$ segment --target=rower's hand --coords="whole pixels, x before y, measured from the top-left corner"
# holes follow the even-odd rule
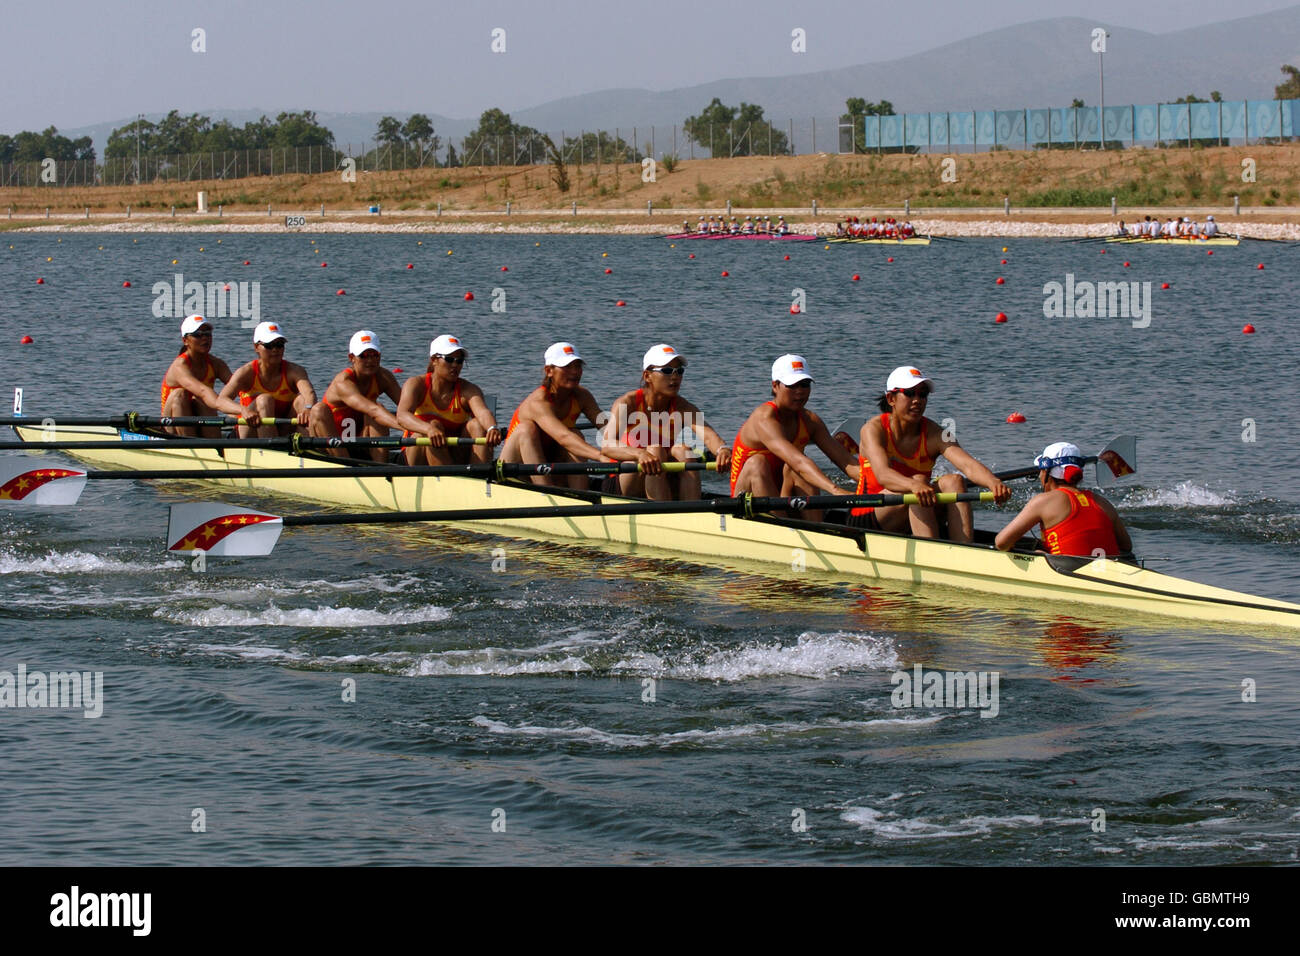
[[[299,411],[296,416],[297,425],[306,426],[309,424],[310,414],[310,406]]]
[[[929,483],[920,478],[915,478],[910,487],[910,493],[917,496],[919,505],[927,507],[934,507],[937,503],[937,488]]]
[[[494,447],[499,444],[503,439],[502,433],[498,427],[494,426],[486,432],[486,442],[489,447]]]
[[[438,423],[430,422],[426,430],[426,434],[430,441],[432,447],[445,447],[446,443],[446,436],[444,431]]]
[[[994,499],[997,504],[1003,504],[1012,496],[1012,490],[998,479],[987,488],[994,493]]]
[[[731,449],[728,446],[722,445],[715,454],[715,458],[717,465],[717,471],[720,473],[730,472]]]
[[[659,457],[648,449],[638,449],[636,461],[640,472],[645,475],[658,475],[663,473],[662,462]]]
[[[242,424],[248,427],[258,427],[261,423],[261,418],[255,414],[246,413],[241,416],[243,420]]]

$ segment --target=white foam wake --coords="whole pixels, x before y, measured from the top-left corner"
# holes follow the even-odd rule
[[[903,839],[918,840],[983,835],[998,829],[1016,829],[1024,827],[1038,827],[1049,821],[1037,815],[985,816],[969,817],[950,822],[933,822],[924,818],[909,818],[893,813],[864,806],[847,808],[841,815],[841,819],[885,839],[898,840]],[[1089,822],[1085,817],[1076,819],[1061,818],[1049,822],[1079,824]]]
[[[294,627],[338,628],[359,628],[414,624],[447,620],[452,614],[447,608],[431,605],[399,611],[387,612],[361,608],[329,607],[282,609],[273,603],[263,610],[251,610],[223,605],[197,610],[179,610],[172,608],[161,608],[153,615],[179,624],[202,627],[242,627],[263,625]]]
[[[0,574],[50,574],[151,572],[171,569],[180,565],[175,561],[166,561],[149,564],[119,560],[79,551],[65,552],[49,551],[44,557],[16,554],[8,550],[0,552]]]
[[[699,660],[667,661],[656,655],[645,653],[631,655],[614,666],[615,673],[684,679],[732,682],[763,677],[793,676],[825,679],[850,671],[897,669],[900,659],[890,639],[846,632],[821,633],[803,632],[791,646],[779,643],[755,644],[714,652]]]
[[[1134,489],[1126,493],[1120,502],[1125,507],[1131,508],[1158,507],[1176,508],[1193,507],[1220,507],[1238,503],[1238,497],[1232,493],[1221,494],[1203,486],[1195,484],[1191,480],[1178,483],[1172,489],[1158,488]]]

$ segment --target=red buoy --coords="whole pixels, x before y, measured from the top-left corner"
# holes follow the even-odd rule
[[[1006,280],[1002,277],[998,277],[996,280],[996,285],[1004,285]]]
[[[696,257],[695,254],[689,254],[688,257],[689,259],[693,259]]]
[[[131,285],[130,281],[124,281],[122,285],[123,288],[129,288],[132,286]]]
[[[789,255],[785,255],[784,257],[784,261],[790,261],[790,257]]]
[[[403,369],[399,367],[396,367],[391,370],[395,374],[403,374]]]
[[[721,277],[727,277],[729,276],[729,272],[725,270],[721,272]]]
[[[243,265],[247,266],[251,264],[250,260],[243,260]]]
[[[1207,254],[1208,256],[1212,256],[1214,254],[1213,251],[1214,250],[1207,250]]]
[[[604,270],[604,274],[609,275],[607,274],[612,274],[612,270],[611,268],[607,268]]]
[[[1122,265],[1126,268],[1130,267],[1130,263],[1129,261],[1125,261]]]
[[[24,335],[20,340],[20,344],[26,345],[33,344],[33,338],[29,335]]]
[[[1005,323],[1008,321],[1007,317],[1005,313],[999,312],[995,318],[995,323]]]
[[[405,268],[408,270],[413,270],[414,267],[412,263],[408,263]]]
[[[42,277],[38,277],[37,281],[36,279],[36,284],[44,284],[45,282],[44,278]]]
[[[467,291],[464,295],[464,301],[470,301],[474,300],[474,296],[472,292]]]
[[[225,283],[223,287],[223,291],[230,291],[230,287],[229,283]]]
[[[1263,270],[1264,268],[1264,264],[1260,262],[1257,266],[1257,270]]]
[[[796,315],[800,313],[800,309],[797,303],[792,303],[790,307],[790,313]]]
[[[852,281],[856,282],[860,280],[860,275],[855,273],[852,277]]]
[[[1000,260],[1000,264],[1004,264],[1004,265],[1008,263],[1008,260],[1004,258]]]
[[[1254,334],[1256,330],[1253,324],[1247,323],[1242,330],[1243,334]]]
[[[345,290],[343,289],[338,289],[336,293],[337,296],[342,296],[346,294]]]
[[[1164,282],[1161,286],[1161,290],[1166,290],[1170,288],[1170,284],[1168,282]]]
[[[894,257],[888,257],[887,262],[892,263],[895,261]]]
[[[500,267],[500,271],[505,272],[509,271],[507,267],[503,265],[503,266]]]
[[[1100,250],[1100,254],[1106,254],[1107,250],[1103,248]]]
[[[1025,416],[1018,412],[1012,412],[1006,419],[1006,423],[1023,423],[1027,420]]]
[[[624,300],[619,300],[616,302],[616,306],[620,307],[624,307],[626,304]]]
[[[325,262],[321,262],[319,266],[323,268],[327,267],[327,263]],[[244,264],[248,264],[247,262]]]

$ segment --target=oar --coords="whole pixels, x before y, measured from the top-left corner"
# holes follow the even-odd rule
[[[278,449],[296,454],[303,451],[339,448],[375,448],[430,447],[433,441],[425,436],[402,437],[365,437],[350,439],[315,437],[294,434],[286,436],[267,438],[168,438],[142,437],[138,439],[122,441],[104,440],[83,440],[38,442],[0,441],[0,450],[34,449],[101,450],[152,447],[172,449],[221,449],[244,448]],[[450,437],[445,439],[447,445],[485,445],[486,438],[468,438]]]
[[[509,508],[281,516],[219,504],[174,504],[169,511],[168,551],[202,551],[215,556],[255,556],[270,554],[283,526],[488,521],[558,518],[563,519],[664,514],[719,513],[749,518],[774,510],[797,511],[835,507],[872,507],[917,503],[916,495],[819,495],[804,497],[757,497],[747,496],[686,501],[651,501],[581,506],[540,506]],[[949,504],[959,501],[992,501],[992,492],[938,493],[938,503]]]
[[[641,472],[638,462],[567,462],[534,464],[495,462],[428,466],[349,465],[330,468],[285,468],[209,470],[162,469],[152,470],[84,470],[55,467],[32,467],[24,460],[0,462],[0,502],[24,506],[65,506],[77,503],[87,480],[231,480],[297,478],[441,477],[464,477],[503,480],[507,478],[552,475],[600,475]],[[717,461],[663,462],[662,471],[671,474],[693,471],[717,471]]]
[[[179,426],[224,427],[249,424],[249,420],[229,416],[213,417],[182,416],[170,417],[146,416],[132,411],[118,416],[98,417],[80,417],[48,415],[39,417],[24,417],[0,418],[0,425],[48,429],[77,426],[94,426],[122,428],[135,432],[143,428]],[[256,423],[266,425],[288,425],[297,424],[297,418],[262,418]]]

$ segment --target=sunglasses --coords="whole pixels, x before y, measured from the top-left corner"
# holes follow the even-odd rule
[[[282,339],[267,343],[259,343],[265,348],[269,350],[283,350],[286,345],[286,341]]]
[[[804,379],[792,385],[786,385],[785,387],[789,389],[810,389],[812,384],[811,379]]]
[[[463,364],[466,360],[466,356],[462,354],[458,356],[445,356],[447,355],[438,356],[445,362],[451,364]]]
[[[210,338],[214,335],[211,329],[207,329],[205,330],[199,330],[194,332],[188,333],[189,336],[197,338]]]
[[[660,374],[666,377],[683,377],[685,372],[685,367],[669,367],[656,367],[651,370]]]
[[[908,389],[896,389],[895,392],[903,395],[909,398],[919,397],[925,399],[930,395],[932,390],[928,387],[922,386],[915,386]]]

